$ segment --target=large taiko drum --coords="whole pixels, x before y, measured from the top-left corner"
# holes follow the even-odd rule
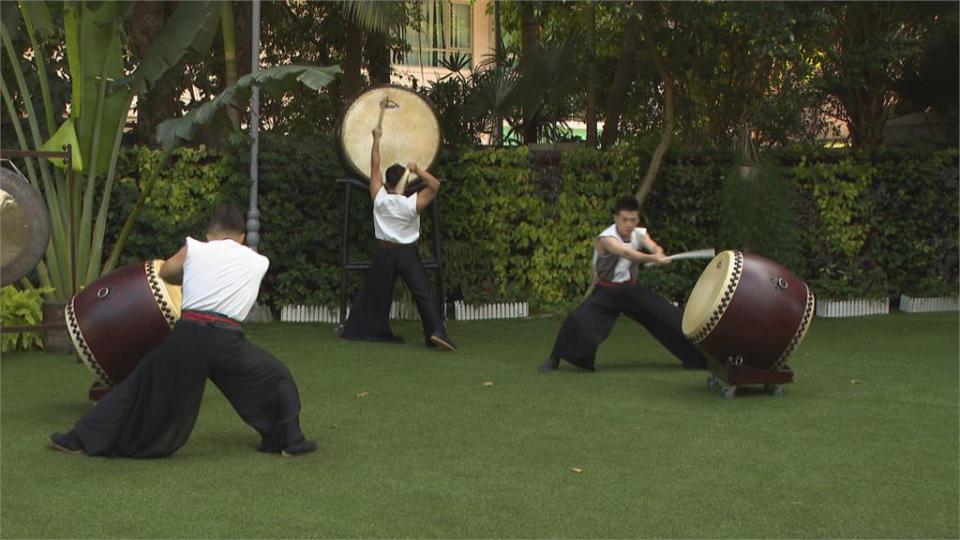
[[[65,308],[65,315],[68,331],[80,358],[95,374],[102,384],[113,386],[123,381],[133,370],[143,356],[167,337],[180,316],[181,287],[167,283],[159,277],[159,270],[163,264],[163,260],[153,260],[119,269],[93,282],[72,298]]]
[[[346,166],[362,178],[369,179],[373,129],[380,126],[383,134],[380,143],[381,164],[384,169],[396,163],[406,166],[411,160],[424,169],[429,169],[436,157],[441,141],[440,125],[432,105],[421,95],[407,88],[391,85],[386,85],[372,88],[360,94],[348,104],[340,120],[338,131],[339,148]]]
[[[809,287],[786,268],[773,261],[754,254],[728,250],[720,253],[713,258],[701,275],[690,295],[683,313],[682,328],[684,334],[709,356],[722,365],[737,365],[744,364],[763,369],[779,369],[784,366],[787,358],[803,340],[814,316],[815,298]]]

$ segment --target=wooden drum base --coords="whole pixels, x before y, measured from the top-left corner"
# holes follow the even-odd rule
[[[711,360],[707,365],[711,375],[706,382],[710,389],[718,388],[725,399],[733,399],[738,388],[749,386],[761,386],[763,390],[781,397],[784,393],[783,385],[793,382],[793,372],[787,365],[780,369],[762,369],[747,365],[719,364]]]
[[[91,401],[97,402],[105,396],[113,387],[107,386],[100,382],[94,382],[91,386],[88,392],[88,396]]]

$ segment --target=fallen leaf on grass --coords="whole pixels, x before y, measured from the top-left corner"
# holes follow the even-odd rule
[[[571,471],[577,474],[581,474],[583,473],[583,469],[573,467],[575,468],[571,468]]]
[[[494,382],[492,381],[484,381],[483,384],[485,386],[490,387],[494,386]]]
[[[356,394],[357,399],[358,398],[366,397],[370,394],[366,391],[362,391],[362,392]]]
[[[862,381],[857,379],[852,379],[850,380],[851,384],[862,384]]]

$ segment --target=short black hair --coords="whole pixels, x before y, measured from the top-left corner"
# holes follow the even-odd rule
[[[617,214],[622,211],[632,211],[639,212],[640,206],[639,201],[632,195],[627,195],[619,198],[616,203],[613,214]]]
[[[214,210],[207,228],[207,232],[233,233],[244,234],[246,231],[246,224],[244,214],[238,207],[232,204],[220,204]]]
[[[388,189],[394,189],[401,179],[406,171],[405,167],[399,164],[393,164],[386,171],[386,179],[385,183]]]

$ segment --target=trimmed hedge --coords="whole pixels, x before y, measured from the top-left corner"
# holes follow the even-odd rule
[[[641,216],[654,238],[671,253],[707,247],[748,249],[782,262],[811,285],[820,298],[956,294],[958,274],[958,186],[956,149],[886,149],[868,153],[798,147],[769,152],[757,174],[744,177],[730,154],[669,154]],[[540,312],[564,310],[578,303],[589,284],[592,237],[612,222],[611,207],[617,196],[635,191],[650,155],[643,147],[622,146],[610,151],[533,152],[527,148],[469,150],[458,156],[443,154],[433,169],[446,181],[440,194],[448,300],[462,299],[469,303],[524,300]],[[329,139],[284,137],[267,133],[261,138],[259,202],[261,213],[261,250],[272,262],[260,299],[274,307],[287,303],[338,304],[344,188],[335,181],[346,174]],[[186,234],[200,234],[209,207],[217,200],[247,200],[248,143],[241,137],[232,141],[221,158],[202,148],[181,150],[162,191],[152,196],[130,239],[125,257],[131,260],[170,254]],[[686,261],[664,269],[644,271],[641,279],[671,300],[684,301],[702,270],[704,261]],[[364,194],[355,192],[351,210],[352,258],[361,258],[374,248],[369,201]],[[136,194],[134,181],[120,181],[111,234],[119,228],[119,214]],[[148,167],[155,152],[138,147],[124,163],[130,169]],[[350,280],[351,292],[360,285],[359,274]],[[430,219],[424,219],[424,238],[429,238]]]

